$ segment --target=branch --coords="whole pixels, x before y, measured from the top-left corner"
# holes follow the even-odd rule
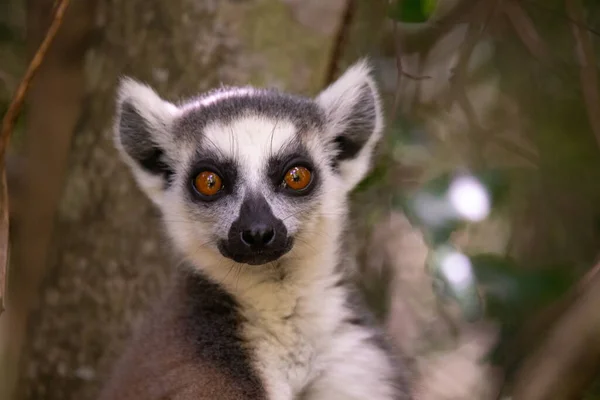
[[[575,53],[580,65],[580,74],[581,86],[590,124],[596,138],[597,143],[600,147],[600,98],[598,90],[598,80],[596,63],[594,53],[594,46],[591,40],[589,31],[585,28],[584,9],[581,0],[565,0],[566,11],[569,17],[575,43]]]
[[[423,25],[423,27],[412,30],[402,37],[402,47],[407,55],[430,47],[459,24],[465,22],[469,21],[474,11],[476,11],[477,6],[483,7],[487,6],[488,0],[458,0],[454,6],[443,14],[434,18]]]
[[[4,294],[6,283],[6,271],[8,262],[9,230],[9,226],[8,197],[6,179],[5,162],[6,151],[8,147],[15,123],[24,103],[27,91],[48,50],[58,31],[69,3],[69,0],[61,0],[56,9],[54,18],[43,41],[34,55],[28,67],[24,76],[18,86],[16,92],[2,121],[2,127],[0,133],[0,314],[4,308]]]
[[[402,57],[404,53],[403,48],[403,42],[401,39],[403,36],[403,32],[398,29],[398,22],[393,21],[393,36],[395,48],[395,59],[397,72],[394,99],[390,121],[395,121],[399,106],[400,106],[400,99],[402,87],[402,78],[405,77],[416,81],[430,79],[432,76],[424,75],[415,75],[405,71],[402,60]]]
[[[536,152],[523,147],[508,138],[501,136],[498,134],[490,134],[489,137],[490,141],[510,152],[520,157],[528,162],[533,166],[538,165],[539,161],[539,156]]]
[[[0,161],[4,162],[4,157],[15,122],[19,114],[25,99],[25,95],[35,74],[39,68],[44,58],[47,51],[55,37],[62,22],[64,15],[70,0],[61,0],[58,6],[53,20],[43,41],[31,61],[23,78],[20,83],[9,107],[2,121],[2,129],[0,133]]]
[[[564,16],[559,10],[546,4],[532,0],[524,0],[531,6],[536,7],[538,11],[543,11],[557,19],[562,19],[576,24],[583,29],[587,30],[591,34],[595,36],[600,37],[600,30],[596,29],[588,24],[584,23],[580,23],[568,16]]]
[[[469,23],[464,41],[459,52],[457,64],[453,69],[450,81],[450,99],[448,109],[456,101],[462,110],[469,125],[471,135],[471,155],[473,163],[477,166],[482,166],[484,162],[482,151],[483,144],[480,135],[486,130],[480,122],[474,107],[467,94],[468,74],[468,69],[472,54],[476,46],[483,36],[490,22],[496,13],[499,1],[495,0],[487,12],[487,14],[479,27],[476,27],[474,23]]]
[[[570,399],[581,398],[593,380],[600,364],[600,315],[597,311],[600,307],[600,274],[592,273],[587,279],[575,288],[580,291],[572,304],[552,328],[540,346],[524,363],[516,379],[513,394],[514,400]],[[598,271],[600,263],[591,270]]]
[[[348,34],[353,18],[356,5],[355,0],[346,0],[345,8],[336,35],[334,42],[334,45],[327,69],[325,83],[325,87],[331,84],[336,79],[338,71],[338,65],[346,43]]]
[[[510,0],[503,3],[503,11],[512,25],[524,45],[535,58],[539,60],[548,62],[550,59],[550,52],[547,45],[537,31],[533,22],[521,5],[514,0]]]
[[[472,129],[476,129],[483,130],[479,122],[473,106],[468,98],[466,91],[468,70],[468,65],[475,47],[479,39],[476,28],[470,23],[459,53],[457,64],[453,67],[450,79],[450,85],[452,89],[450,93],[450,100],[447,106],[449,109],[453,104],[455,100],[462,109],[468,122]]]
[[[414,75],[405,71],[402,60],[404,52],[404,40],[405,33],[397,28],[399,24],[396,20],[392,20],[392,27],[393,30],[392,35],[394,43],[395,56],[396,68],[397,72],[395,89],[394,100],[391,114],[390,121],[395,121],[400,104],[400,100],[402,85],[402,78],[406,77],[413,80],[419,80],[430,79],[430,76],[424,76]],[[402,0],[398,0],[400,4]]]
[[[506,0],[502,2],[502,9],[508,20],[512,25],[517,35],[526,49],[536,61],[548,68],[558,76],[567,81],[573,78],[570,72],[570,66],[568,61],[553,53],[551,49],[538,32],[534,23],[527,13],[522,4],[519,0]]]
[[[413,80],[420,80],[431,79],[431,76],[425,75],[415,75],[406,71],[403,66],[402,59],[404,53],[402,37],[406,34],[403,32],[398,30],[398,22],[394,21],[393,24],[393,35],[395,43],[395,54],[396,66],[399,73],[398,79],[403,76]]]

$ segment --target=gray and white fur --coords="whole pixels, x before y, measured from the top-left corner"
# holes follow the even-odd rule
[[[393,400],[411,399],[403,369],[387,346],[386,338],[365,307],[352,282],[351,255],[344,244],[348,194],[369,170],[372,152],[382,133],[383,121],[380,99],[367,61],[359,61],[314,99],[249,87],[222,88],[176,104],[161,99],[151,88],[128,78],[120,82],[115,142],[140,187],[161,211],[169,237],[186,260],[169,295],[138,332],[103,391],[101,399],[136,399]],[[217,195],[207,197],[196,190],[193,181],[200,172],[209,170],[219,175],[224,185]],[[300,164],[312,173],[307,188],[295,192],[283,183],[286,171]]]

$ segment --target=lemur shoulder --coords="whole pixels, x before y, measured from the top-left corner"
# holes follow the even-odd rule
[[[362,60],[347,70],[339,79],[313,99],[270,90],[247,87],[222,88],[175,104],[162,99],[149,87],[126,77],[120,83],[115,131],[116,145],[138,184],[160,210],[168,235],[185,260],[168,295],[137,333],[102,392],[101,400],[153,399],[359,400],[410,400],[404,369],[388,348],[386,337],[364,305],[351,278],[351,256],[344,244],[348,194],[369,170],[373,150],[382,133],[383,119],[379,95],[368,63]]]

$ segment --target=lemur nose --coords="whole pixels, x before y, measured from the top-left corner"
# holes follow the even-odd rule
[[[258,248],[266,246],[273,242],[275,236],[275,232],[272,226],[269,226],[265,224],[259,223],[260,224],[255,224],[246,229],[241,232],[241,238],[242,242],[248,246]]]

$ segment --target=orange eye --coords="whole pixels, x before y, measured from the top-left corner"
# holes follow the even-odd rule
[[[287,171],[285,175],[284,182],[286,186],[294,190],[298,191],[306,188],[310,184],[311,180],[311,172],[307,168],[300,166],[296,166]]]
[[[206,196],[210,196],[214,195],[220,191],[223,187],[222,180],[215,172],[209,171],[203,171],[196,176],[194,180],[194,185],[197,191],[201,194]]]

